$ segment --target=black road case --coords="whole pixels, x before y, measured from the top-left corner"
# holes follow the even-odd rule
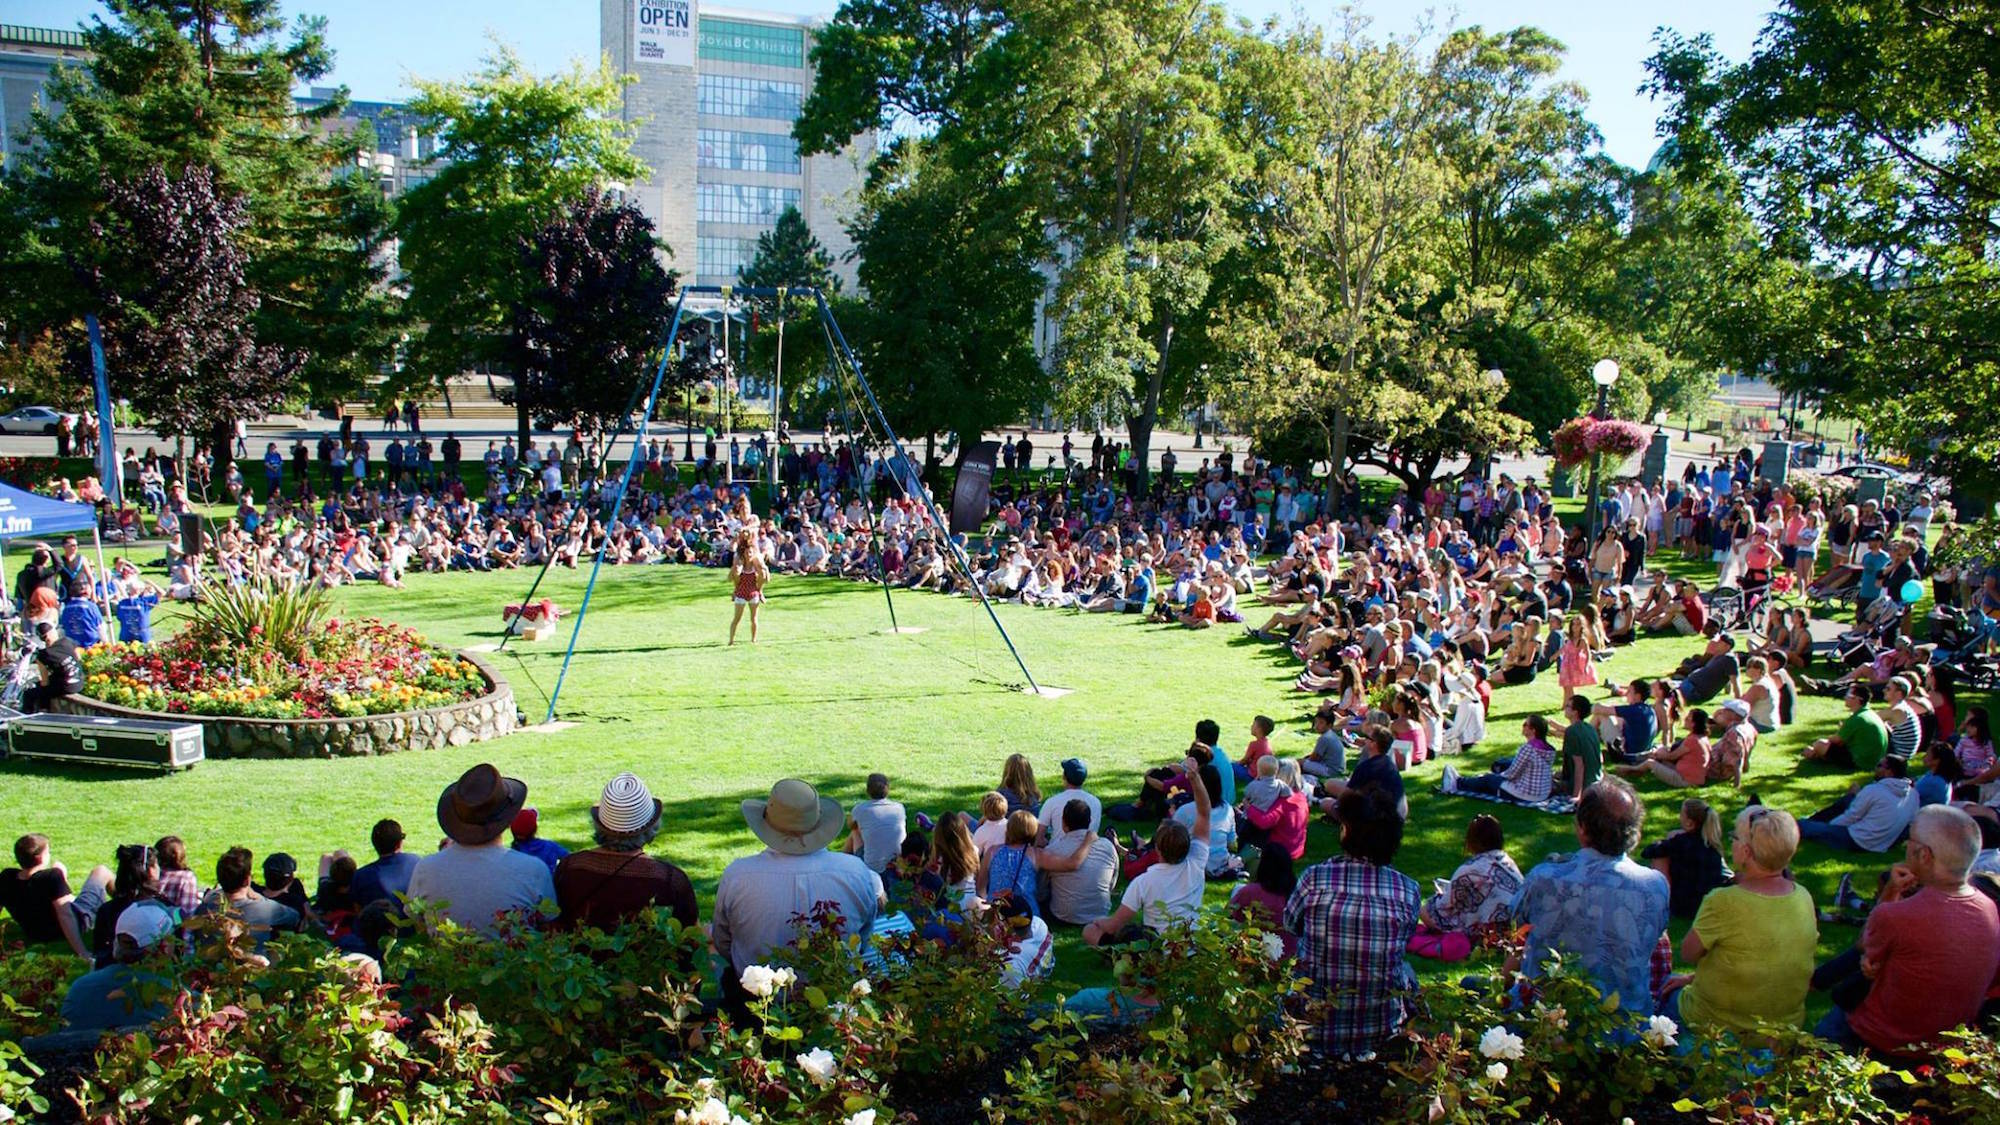
[[[7,725],[7,747],[12,757],[170,770],[190,768],[204,758],[203,727],[199,724],[112,717],[38,714],[13,718]]]

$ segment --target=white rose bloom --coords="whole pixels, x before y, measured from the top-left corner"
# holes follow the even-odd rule
[[[1485,1073],[1488,1080],[1496,1084],[1501,1082],[1507,1077],[1508,1068],[1504,1062],[1495,1061],[1487,1067]]]
[[[1263,945],[1268,959],[1274,961],[1280,961],[1284,955],[1284,948],[1282,938],[1278,935],[1270,933],[1263,933],[1262,938]]]
[[[867,978],[859,978],[853,984],[850,991],[855,997],[866,997],[872,993],[872,986]],[[866,1111],[872,1116],[873,1110]]]
[[[1672,1020],[1663,1016],[1653,1016],[1641,1036],[1647,1043],[1657,1048],[1664,1049],[1673,1047],[1677,1044],[1678,1028]]]
[[[843,1125],[874,1125],[877,1113],[875,1109],[869,1108],[858,1111],[844,1120]]]
[[[694,1110],[681,1110],[676,1112],[675,1119],[676,1125],[732,1125],[732,1115],[726,1104],[714,1098],[710,1098]]]
[[[1503,1027],[1495,1026],[1484,1033],[1479,1044],[1480,1054],[1489,1059],[1521,1060],[1524,1052],[1524,1043],[1521,1038]]]
[[[795,1060],[813,1082],[822,1086],[829,1084],[838,1068],[837,1059],[824,1048],[815,1048],[809,1052],[796,1055]]]
[[[752,965],[743,970],[740,976],[740,982],[745,991],[751,995],[761,998],[769,997],[776,987],[775,973],[769,967],[761,965]]]

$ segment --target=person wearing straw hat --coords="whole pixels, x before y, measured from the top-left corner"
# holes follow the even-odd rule
[[[644,849],[657,835],[662,823],[662,804],[636,775],[623,771],[604,785],[599,802],[589,811],[596,847],[567,855],[556,867],[554,879],[559,910],[558,928],[590,927],[608,930],[651,906],[665,908],[683,928],[698,923],[697,898],[688,875],[675,865],[646,855]]]
[[[838,909],[845,934],[865,934],[886,901],[882,880],[857,856],[826,848],[847,823],[839,802],[820,796],[808,782],[787,778],[774,784],[767,799],[743,800],[740,809],[750,829],[766,847],[761,853],[736,859],[726,868],[717,887],[711,935],[715,951],[729,961],[722,978],[725,1003],[741,1004],[742,993],[738,978],[743,969],[763,962],[774,948],[791,945],[797,937],[795,918],[812,914],[817,904],[831,903]]]
[[[412,875],[408,891],[410,899],[443,904],[443,916],[465,928],[490,936],[498,932],[501,916],[515,913],[536,914],[557,897],[550,868],[534,856],[508,848],[501,839],[525,804],[527,784],[501,775],[495,766],[481,762],[442,792],[437,807],[438,821],[450,842],[448,847],[419,861]]]

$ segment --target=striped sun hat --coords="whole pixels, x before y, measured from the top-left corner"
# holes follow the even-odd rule
[[[638,833],[649,827],[660,816],[661,804],[651,794],[644,782],[630,772],[622,772],[609,781],[602,791],[599,804],[591,811],[606,832],[623,835]]]

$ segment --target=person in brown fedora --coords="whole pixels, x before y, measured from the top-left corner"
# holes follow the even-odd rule
[[[553,907],[556,897],[550,866],[530,855],[507,848],[501,839],[526,801],[526,783],[502,776],[495,766],[483,763],[468,770],[440,795],[436,816],[451,844],[436,854],[420,860],[410,878],[409,898],[444,905],[442,915],[461,926],[492,936],[503,916],[514,913],[543,915],[545,903]]]
[[[791,945],[798,936],[794,918],[811,914],[816,904],[831,902],[839,909],[845,934],[860,935],[867,931],[886,900],[882,880],[858,856],[828,850],[827,845],[844,829],[845,819],[839,802],[820,796],[810,784],[796,779],[784,779],[774,784],[767,799],[744,800],[740,808],[752,832],[767,846],[761,853],[737,859],[726,868],[717,887],[711,935],[716,952],[729,961],[722,979],[725,1003],[741,1004],[740,972],[763,962],[774,948]]]

